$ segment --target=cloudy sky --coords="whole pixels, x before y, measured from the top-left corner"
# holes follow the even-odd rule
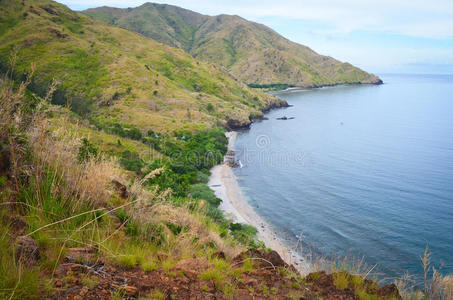
[[[321,54],[328,55],[341,60],[350,62],[368,71],[378,73],[400,72],[409,73],[446,73],[453,74],[453,0],[272,0],[199,0],[173,0],[159,1],[154,2],[171,4],[209,15],[225,14],[234,14],[267,25],[289,39],[308,46]],[[147,1],[140,0],[57,0],[76,10],[106,5],[117,7],[136,7]]]

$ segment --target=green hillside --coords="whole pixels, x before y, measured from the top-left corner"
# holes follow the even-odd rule
[[[4,71],[7,66],[9,57],[12,52],[17,51],[15,74],[18,79],[35,63],[35,79],[30,86],[30,90],[42,96],[53,79],[57,79],[58,84],[52,100],[54,104],[70,104],[73,110],[80,115],[87,116],[97,125],[106,127],[116,123],[129,127],[134,125],[144,132],[150,129],[159,132],[171,132],[175,129],[185,129],[190,130],[217,125],[226,125],[228,120],[231,126],[248,125],[250,117],[259,116],[261,111],[274,106],[285,105],[285,102],[269,95],[250,89],[245,85],[237,81],[224,70],[209,63],[198,61],[182,50],[167,46],[130,31],[101,23],[75,12],[60,4],[49,1],[15,1],[9,0],[0,2],[0,62]]]
[[[343,63],[332,58],[320,55],[305,46],[289,41],[271,29],[263,25],[248,21],[238,16],[223,15],[215,16],[208,16],[170,5],[147,3],[137,8],[125,9],[102,7],[87,10],[82,13],[101,21],[134,31],[171,46],[181,48],[195,57],[208,62],[219,64],[226,68],[236,77],[253,86],[260,86],[276,84],[284,84],[292,86],[311,87],[347,83],[381,83],[380,79],[357,68],[348,63]]]

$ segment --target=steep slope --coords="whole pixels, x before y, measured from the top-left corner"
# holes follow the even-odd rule
[[[346,83],[381,83],[380,79],[357,68],[348,63],[343,63],[330,57],[320,55],[305,46],[289,41],[271,29],[263,25],[248,21],[238,16],[222,15],[211,17],[170,5],[147,3],[139,7],[127,9],[119,9],[104,7],[86,10],[83,13],[96,19],[137,32],[166,44],[183,49],[197,58],[221,65],[226,68],[236,77],[249,84],[259,85],[282,84],[297,86],[308,87]]]
[[[176,129],[193,129],[216,125],[226,125],[228,120],[230,127],[245,125],[250,122],[250,117],[259,116],[262,110],[275,106],[287,105],[284,101],[263,93],[249,89],[245,84],[239,82],[226,71],[209,63],[198,61],[184,51],[168,46],[127,30],[101,23],[75,12],[60,4],[50,1],[22,1],[10,0],[0,2],[0,61],[3,71],[7,68],[8,61],[12,52],[17,51],[16,75],[19,79],[30,70],[31,64],[35,62],[35,80],[29,88],[43,97],[54,77],[58,82],[57,89],[51,102],[58,104],[70,104],[77,113],[90,116],[100,126],[114,122],[137,127],[144,131],[150,129],[162,132],[170,132]]]

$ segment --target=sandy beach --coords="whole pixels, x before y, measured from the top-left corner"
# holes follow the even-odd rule
[[[232,169],[226,162],[211,168],[211,176],[208,185],[222,201],[219,207],[225,214],[229,218],[236,222],[248,224],[254,226],[258,231],[258,237],[267,247],[277,251],[284,260],[289,264],[293,264],[300,272],[304,274],[308,272],[308,266],[296,252],[288,247],[285,243],[280,240],[271,226],[260,217],[250,205],[242,193]],[[237,132],[228,132],[227,135],[229,142],[228,149],[234,151],[234,145]]]

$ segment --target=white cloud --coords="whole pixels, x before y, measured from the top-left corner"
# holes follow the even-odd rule
[[[171,4],[209,15],[226,14],[234,14],[263,23],[277,30],[283,35],[295,41],[309,46],[319,53],[332,56],[343,61],[348,61],[370,71],[389,70],[398,66],[416,63],[453,65],[453,0],[278,0],[197,0],[150,0],[154,2]],[[106,5],[116,7],[137,7],[147,0],[57,0],[75,9],[81,9]]]
[[[370,30],[391,32],[397,34],[406,34],[414,36],[436,38],[453,38],[453,0],[447,0],[332,0],[282,0],[278,1],[272,0],[246,0],[238,1],[203,0],[199,1],[187,0],[172,0],[164,1],[156,0],[156,2],[173,4],[200,12],[214,15],[224,13],[235,14],[254,19],[265,17],[281,17],[289,19],[299,19],[323,22],[333,27],[336,33],[348,33],[358,30]],[[145,0],[130,0],[126,1],[114,0],[60,0],[64,3],[74,8],[94,7],[104,5],[119,7],[134,7],[143,4]]]

